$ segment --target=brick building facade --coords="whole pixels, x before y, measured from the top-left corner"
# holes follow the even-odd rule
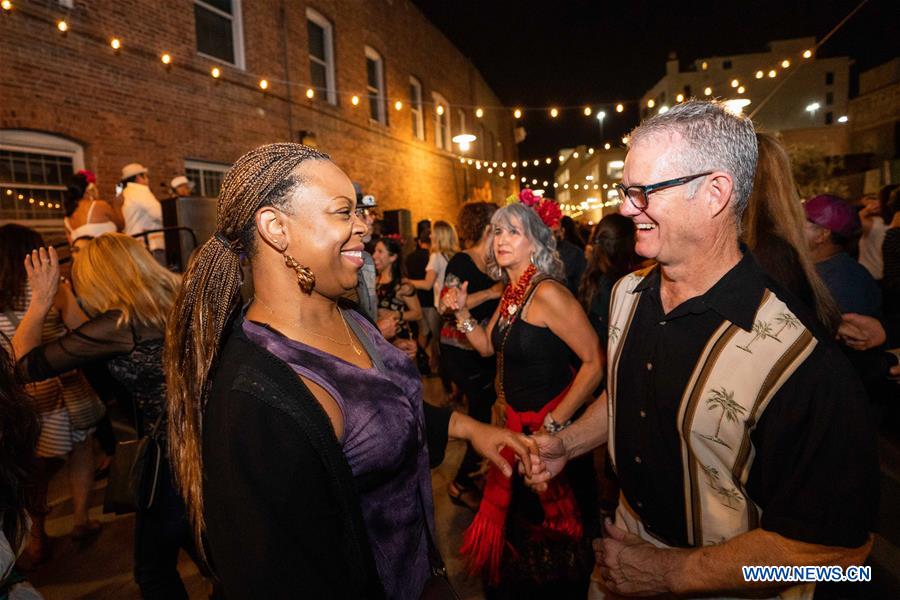
[[[153,192],[164,195],[161,185],[187,170],[198,182],[198,192],[214,196],[224,171],[240,154],[263,143],[286,140],[311,142],[329,154],[365,192],[374,194],[383,209],[408,208],[414,221],[421,218],[453,218],[466,196],[501,198],[514,190],[515,182],[462,163],[451,137],[465,130],[479,137],[467,155],[489,161],[516,161],[512,115],[492,108],[501,104],[474,66],[407,0],[172,0],[168,2],[99,0],[17,1],[0,19],[0,220],[28,221],[43,228],[60,224],[61,189],[72,169],[87,168],[98,174],[101,197],[110,198],[124,163],[139,162],[149,168]],[[68,31],[60,33],[58,20],[65,20]],[[121,42],[118,51],[110,46],[113,37]],[[160,60],[165,52],[172,58],[168,66]],[[260,89],[260,79],[268,80],[267,90]],[[480,119],[474,111],[486,107]]]

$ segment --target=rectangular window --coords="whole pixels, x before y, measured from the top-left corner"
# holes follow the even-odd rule
[[[412,126],[412,134],[415,139],[421,140],[425,140],[423,111],[422,88],[421,82],[417,78],[410,76],[410,91],[409,98]]]
[[[185,160],[185,175],[194,185],[194,195],[202,197],[213,198],[218,197],[224,177],[231,165],[191,160]]]
[[[722,68],[726,70],[731,69],[732,67],[732,61],[730,60],[724,60],[722,64]]]
[[[365,46],[366,65],[367,89],[369,104],[370,119],[384,125],[387,124],[385,104],[384,75],[383,61],[380,54],[370,47]]]
[[[72,178],[74,171],[72,156],[41,151],[22,151],[0,148],[0,219],[25,220],[61,219],[64,215],[63,204],[66,192],[66,186]]]
[[[306,9],[310,73],[310,81],[316,92],[317,96],[322,96],[329,104],[336,104],[335,76],[333,42],[333,26],[323,15],[310,8]]]
[[[690,99],[692,96],[692,89],[690,85],[685,85],[683,89],[684,89],[684,93],[685,99]]]
[[[197,45],[197,53],[232,65],[244,69],[243,45],[240,0],[194,0],[195,29]]]
[[[834,83],[834,73],[832,72],[826,72],[825,75],[825,84],[828,85],[833,85]]]
[[[833,122],[833,113],[831,112],[826,112],[825,115],[825,124],[830,126]]]
[[[834,96],[833,92],[830,91],[826,93],[826,105],[830,106],[833,105],[834,100]]]
[[[433,93],[434,113],[435,144],[438,148],[452,152],[452,141],[450,118],[450,109],[449,104],[444,97],[435,92]]]

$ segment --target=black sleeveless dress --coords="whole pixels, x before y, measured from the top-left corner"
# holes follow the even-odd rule
[[[533,597],[556,598],[586,598],[594,559],[589,540],[599,536],[600,528],[593,463],[593,457],[590,453],[569,462],[563,472],[571,484],[581,517],[584,531],[582,539],[575,541],[540,528],[544,520],[543,509],[536,494],[515,474],[506,525],[506,540],[514,551],[505,548],[501,562],[501,584],[496,588],[487,588],[486,595],[488,599]],[[492,330],[492,343],[497,352],[503,351],[504,369],[503,383],[506,401],[516,412],[537,412],[565,389],[574,377],[571,359],[573,354],[567,344],[546,327],[539,327],[518,318],[511,324],[505,341],[498,325]]]

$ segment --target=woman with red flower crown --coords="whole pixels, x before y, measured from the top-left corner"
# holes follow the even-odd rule
[[[456,313],[457,325],[474,348],[483,356],[497,355],[497,397],[505,409],[506,428],[528,434],[543,429],[555,433],[564,428],[582,410],[601,380],[603,364],[598,338],[578,302],[563,284],[563,269],[550,228],[561,218],[555,201],[538,198],[525,189],[517,201],[497,211],[492,218],[488,263],[506,284],[501,303],[486,327],[479,326],[466,309],[467,285],[451,290],[443,301]],[[484,574],[487,598],[585,598],[594,562],[589,541],[600,533],[594,495],[594,471],[590,454],[579,463],[568,465],[565,478],[537,496],[517,477],[508,479],[491,467],[478,514],[465,535],[462,553],[467,556],[470,570]]]

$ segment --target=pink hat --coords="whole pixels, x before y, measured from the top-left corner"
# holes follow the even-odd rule
[[[843,199],[832,195],[824,194],[813,197],[804,203],[804,209],[808,220],[836,234],[847,237],[857,233],[862,226],[857,212]]]

